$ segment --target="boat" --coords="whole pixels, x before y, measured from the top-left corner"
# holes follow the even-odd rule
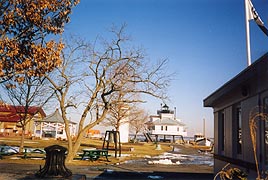
[[[194,142],[195,142],[199,140],[204,139],[206,137],[202,134],[195,134],[194,137]]]

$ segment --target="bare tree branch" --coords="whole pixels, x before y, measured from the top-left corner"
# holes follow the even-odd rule
[[[81,40],[73,42],[72,45],[67,45],[64,50],[63,61],[62,65],[55,72],[54,76],[47,77],[56,92],[63,118],[65,123],[69,121],[66,116],[69,107],[74,104],[78,106],[81,116],[77,118],[78,122],[78,134],[74,143],[71,139],[68,128],[65,129],[68,139],[68,152],[67,161],[71,161],[80,146],[80,142],[85,132],[99,123],[110,117],[112,112],[120,119],[129,115],[129,108],[138,102],[143,102],[141,94],[145,94],[162,99],[166,98],[165,92],[171,77],[164,71],[167,60],[161,61],[154,66],[144,56],[141,49],[130,48],[126,46],[128,39],[124,34],[126,26],[125,24],[119,28],[113,27],[112,34],[116,37],[99,45],[96,40],[93,46]],[[76,102],[72,101],[71,97],[75,97]],[[101,48],[98,51],[97,47]]]

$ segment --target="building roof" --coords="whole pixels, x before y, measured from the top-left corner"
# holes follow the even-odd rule
[[[267,53],[261,57],[241,72],[236,76],[222,86],[206,98],[205,98],[203,102],[205,107],[213,107],[216,103],[221,102],[221,99],[229,99],[228,94],[236,88],[241,88],[236,90],[241,92],[236,97],[241,96],[241,98],[245,97],[249,95],[249,93],[253,93],[253,89],[250,89],[249,81],[251,80],[253,82],[258,83],[256,80],[261,81],[263,77],[261,76],[265,75],[262,73],[267,73],[268,67],[268,53]]]
[[[56,123],[64,123],[64,121],[61,115],[62,114],[60,114],[58,109],[56,109],[55,112],[49,115],[43,119],[41,120],[36,120],[39,121],[45,122]],[[75,122],[68,121],[71,122],[69,123],[76,124]]]
[[[3,104],[1,104],[0,107],[0,122],[19,122],[21,119],[20,113],[21,114],[25,113],[26,110],[25,109],[23,106],[15,106]],[[40,113],[42,117],[45,117],[46,115],[41,107],[33,106],[32,106],[28,108],[27,113],[27,114],[34,115],[38,113]]]
[[[155,120],[151,122],[150,123],[150,124],[155,125],[174,125],[181,126],[185,126],[185,124],[183,124],[183,123],[176,120],[174,120],[169,118],[165,118],[161,120],[159,119]]]
[[[64,121],[61,115],[60,114],[58,109],[55,109],[57,110],[53,113],[49,115],[42,120],[44,122],[59,123],[64,123]]]

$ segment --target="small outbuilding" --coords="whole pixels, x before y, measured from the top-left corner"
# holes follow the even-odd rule
[[[268,167],[268,121],[267,117],[268,109],[268,54],[265,54],[251,65],[210,95],[204,100],[204,107],[213,107],[214,113],[214,170],[215,174],[221,170],[225,166],[229,163],[231,167],[236,167],[248,174],[248,179],[255,179],[258,177],[267,177]]]
[[[53,138],[57,139],[66,140],[67,139],[65,129],[65,124],[63,119],[57,108],[55,112],[40,120],[36,120],[35,122],[34,135],[37,138]],[[76,136],[76,129],[77,123],[69,121],[69,124],[70,134],[72,137]]]

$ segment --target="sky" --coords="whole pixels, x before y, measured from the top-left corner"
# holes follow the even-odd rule
[[[187,126],[188,136],[193,136],[194,133],[203,133],[203,123],[205,118],[206,130],[205,128],[206,136],[213,137],[213,112],[212,108],[203,107],[203,100],[240,72],[247,67],[245,17],[244,0],[130,0],[82,0],[73,10],[70,23],[66,25],[64,34],[75,34],[90,41],[94,41],[96,37],[106,35],[107,31],[113,24],[119,26],[125,23],[127,24],[126,33],[130,35],[134,44],[143,47],[151,61],[155,61],[168,58],[169,62],[167,71],[177,73],[168,90],[170,100],[165,103],[172,109],[176,107],[177,118],[180,118]],[[258,27],[254,21],[250,21],[250,28],[251,52],[253,62],[267,52],[268,39],[265,35]],[[264,23],[268,25],[268,0],[251,0],[254,6]],[[143,106],[151,115],[155,115],[160,106],[161,101],[150,97]]]

